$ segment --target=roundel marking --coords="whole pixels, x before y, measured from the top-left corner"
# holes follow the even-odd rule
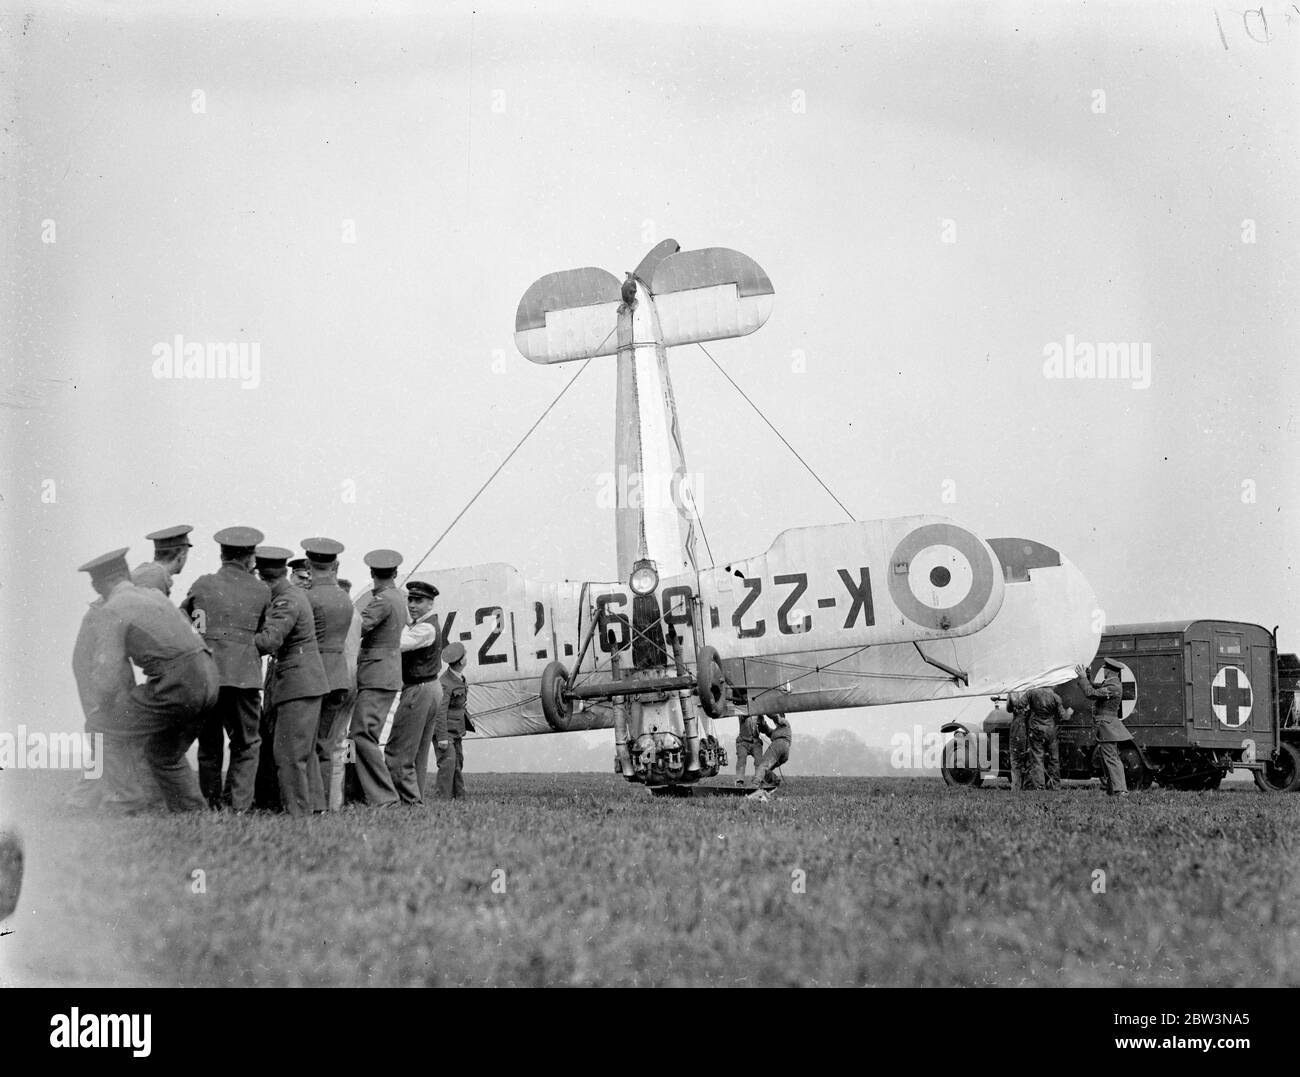
[[[947,630],[958,628],[975,619],[987,605],[994,586],[993,562],[984,546],[974,534],[952,524],[935,523],[921,526],[903,538],[893,552],[888,580],[889,590],[894,603],[907,619],[925,628]]]
[[[1251,715],[1253,704],[1253,692],[1245,671],[1232,664],[1220,669],[1211,682],[1211,707],[1218,721],[1229,728],[1239,728],[1245,724]]]
[[[1137,700],[1137,691],[1136,678],[1130,667],[1119,661],[1111,659],[1119,668],[1122,691],[1121,700],[1121,720],[1127,721],[1136,708]],[[1100,685],[1104,681],[1105,665],[1099,667],[1093,681],[1094,685]]]

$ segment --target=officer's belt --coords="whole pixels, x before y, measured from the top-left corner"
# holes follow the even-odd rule
[[[318,649],[321,654],[341,654],[345,653],[345,648],[342,646],[325,646],[321,645]]]
[[[216,626],[207,628],[203,634],[207,640],[223,640],[241,643],[252,644],[254,640],[254,630],[237,626]]]
[[[315,653],[316,654],[320,653],[316,645],[313,643],[309,644],[295,645],[283,649],[277,654],[277,658],[281,659]]]
[[[396,656],[400,654],[400,649],[396,640],[392,644],[385,646],[362,646],[359,650],[359,655]]]

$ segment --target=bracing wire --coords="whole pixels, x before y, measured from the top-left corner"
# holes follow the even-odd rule
[[[731,385],[738,392],[819,484],[845,513],[849,519],[856,522],[856,518],[807,462],[789,442],[704,346],[697,342],[699,346]]]
[[[591,363],[592,359],[588,358],[574,375],[564,386],[556,396],[469,500],[404,577],[403,582],[409,579],[419,568],[497,476],[578,379]]]

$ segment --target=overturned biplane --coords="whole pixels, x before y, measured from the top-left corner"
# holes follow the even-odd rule
[[[685,784],[714,775],[727,760],[714,723],[727,712],[730,687],[750,713],[807,711],[991,694],[1055,679],[1096,654],[1095,597],[1079,571],[1055,550],[1029,539],[982,539],[950,520],[928,515],[795,528],[779,534],[766,552],[723,566],[699,567],[696,552],[697,507],[691,493],[666,350],[670,346],[748,335],[764,324],[773,304],[772,282],[752,258],[722,247],[684,252],[671,239],[656,246],[624,281],[598,268],[549,273],[526,290],[517,310],[516,343],[526,359],[548,364],[615,355],[617,364],[616,474],[641,477],[643,485],[618,483],[615,516],[618,583],[551,583],[526,580],[510,565],[490,564],[414,573],[439,587],[444,640],[461,640],[467,648],[471,715],[480,738],[614,727],[616,767],[628,780],[654,786]],[[642,496],[659,479],[673,489],[669,499]]]

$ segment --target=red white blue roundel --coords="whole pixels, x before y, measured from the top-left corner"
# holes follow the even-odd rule
[[[1118,666],[1122,690],[1121,701],[1121,720],[1126,721],[1136,708],[1137,698],[1136,678],[1131,669],[1124,663],[1111,659],[1114,665]],[[1104,665],[1099,667],[1092,682],[1099,686],[1104,680],[1106,669]]]
[[[892,556],[893,571],[887,576],[890,594],[900,612],[913,622],[926,628],[945,630],[958,628],[971,621],[983,611],[992,593],[994,582],[992,558],[975,534],[951,524],[937,523],[920,526],[910,533],[899,543]]]
[[[1220,669],[1213,679],[1211,686],[1211,707],[1218,721],[1229,728],[1239,728],[1245,724],[1250,716],[1253,704],[1253,692],[1245,671],[1229,664]]]

